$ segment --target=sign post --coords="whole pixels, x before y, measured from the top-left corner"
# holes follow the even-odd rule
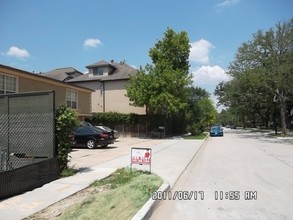
[[[132,170],[132,164],[147,165],[149,165],[149,169],[151,173],[151,161],[152,153],[151,148],[131,148],[131,172]]]

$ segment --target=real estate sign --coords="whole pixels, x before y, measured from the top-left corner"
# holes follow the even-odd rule
[[[151,171],[151,159],[152,155],[151,152],[151,148],[131,148],[131,167],[132,169],[132,164],[147,165],[149,165]]]

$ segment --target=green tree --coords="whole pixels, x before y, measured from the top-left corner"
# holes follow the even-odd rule
[[[153,90],[152,77],[151,75],[146,73],[150,71],[147,71],[153,67],[149,65],[146,65],[145,69],[141,68],[135,76],[131,76],[130,81],[130,83],[126,86],[127,92],[127,96],[128,96],[131,103],[131,105],[141,107],[146,107],[146,111],[148,115],[150,111],[151,101],[154,92],[151,90]]]
[[[234,114],[234,118],[236,118],[242,121],[243,127],[246,127],[248,121],[255,127],[257,122],[261,121],[263,125],[267,126],[269,121],[270,117],[272,103],[271,96],[262,84],[260,76],[255,72],[247,71],[240,74],[235,77],[230,81],[225,83],[220,83],[216,88],[215,93],[219,98],[219,103],[225,106],[230,108],[230,112]]]
[[[274,102],[279,104],[282,129],[283,134],[286,134],[286,116],[287,104],[293,92],[293,88],[292,84],[293,78],[293,19],[282,24],[278,23],[274,29],[272,28],[267,31],[259,31],[253,35],[253,40],[243,43],[237,52],[235,60],[229,65],[228,72],[233,78],[231,82],[219,84],[215,92],[220,98],[220,102],[225,103],[225,105],[235,109],[238,114],[243,118],[249,116],[253,119],[256,113],[263,121],[267,120],[274,110]]]
[[[223,126],[230,125],[234,123],[232,120],[233,119],[233,115],[229,109],[227,110],[223,109],[218,115],[217,119],[219,123],[223,125]]]
[[[186,114],[187,127],[187,131],[191,133],[192,135],[196,135],[201,133],[203,132],[205,128],[210,127],[210,125],[214,123],[216,118],[217,114],[216,110],[210,98],[209,99],[210,95],[206,90],[199,87],[191,87],[189,90],[189,107]]]
[[[127,86],[127,95],[134,106],[138,106],[142,107],[146,105],[147,113],[161,113],[162,110],[174,114],[187,107],[188,87],[191,83],[191,76],[189,73],[189,61],[188,61],[190,49],[189,39],[186,32],[183,31],[178,33],[169,28],[168,28],[164,34],[163,39],[158,41],[153,48],[150,48],[149,55],[152,60],[153,64],[147,64],[144,68],[140,68],[139,73],[131,78],[130,82]]]
[[[204,89],[200,87],[195,87],[191,86],[189,89],[188,96],[188,102],[191,107],[196,101],[197,100],[204,98],[209,98],[210,96],[209,92],[208,92]]]

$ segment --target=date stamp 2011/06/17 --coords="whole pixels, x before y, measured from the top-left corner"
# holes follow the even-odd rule
[[[204,200],[204,191],[173,191],[175,192],[169,191],[156,191],[152,193],[152,199],[155,200]]]
[[[204,200],[205,198],[205,192],[203,191],[156,191],[152,193],[152,199],[155,200]],[[238,191],[214,191],[214,196],[211,197],[214,197],[209,199],[222,200],[242,200],[240,199],[249,200],[257,200],[257,191],[242,191],[244,192]]]

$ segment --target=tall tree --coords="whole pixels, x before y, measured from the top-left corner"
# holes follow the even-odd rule
[[[164,34],[163,39],[158,41],[153,48],[150,49],[149,54],[153,63],[146,65],[146,67],[140,69],[138,74],[130,78],[130,82],[127,86],[127,95],[134,106],[147,106],[147,113],[160,113],[162,110],[171,114],[175,114],[187,107],[188,88],[191,83],[191,76],[189,73],[189,61],[188,61],[190,49],[189,39],[186,32],[183,31],[178,33],[171,29],[169,27]]]
[[[232,106],[236,107],[235,101],[240,109],[242,107],[245,115],[250,110],[266,117],[269,113],[272,107],[274,102],[279,103],[282,129],[283,134],[286,134],[286,107],[288,99],[293,92],[293,88],[292,84],[293,78],[293,18],[291,20],[282,24],[278,23],[274,29],[272,28],[267,31],[259,31],[253,35],[253,40],[243,43],[237,52],[235,60],[230,64],[228,73],[233,77],[232,81],[228,83],[219,85],[216,90],[216,94],[222,96],[221,100]],[[227,92],[229,94],[223,94],[223,91]],[[266,111],[263,110],[265,107]]]
[[[215,108],[210,98],[210,94],[204,89],[199,87],[190,87],[189,92],[189,97],[188,104],[189,102],[189,107],[186,114],[187,127],[187,131],[194,135],[198,134],[203,132],[206,127],[208,127],[215,122],[216,117],[217,113]]]

